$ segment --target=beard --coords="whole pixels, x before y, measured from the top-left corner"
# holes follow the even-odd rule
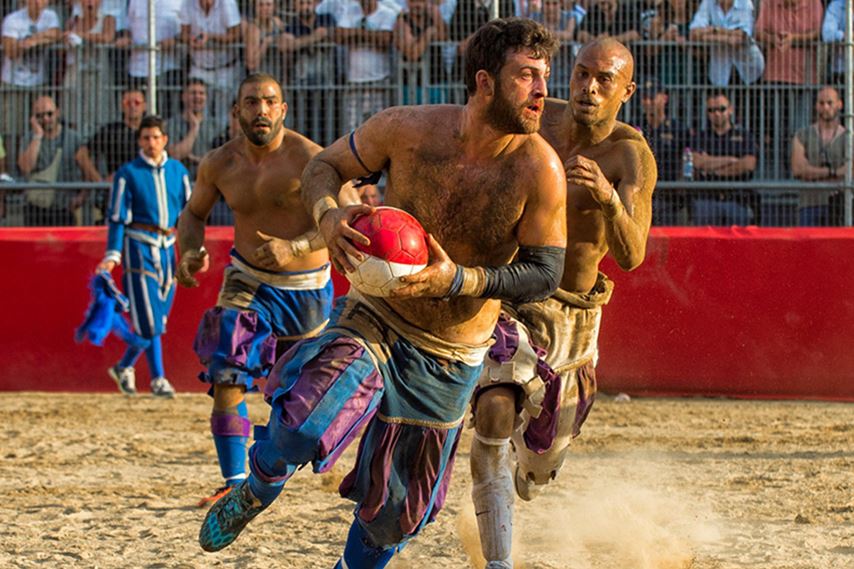
[[[254,145],[259,146],[265,146],[275,139],[281,130],[283,122],[283,116],[274,122],[266,119],[259,119],[251,121],[247,121],[241,115],[239,122],[242,130],[247,139]],[[271,128],[266,134],[254,131],[253,127],[258,124],[262,124]]]
[[[535,118],[528,118],[523,115],[524,107],[514,107],[510,101],[503,95],[503,90],[500,83],[496,82],[496,90],[497,96],[493,98],[486,110],[488,124],[500,132],[511,134],[532,134],[537,132],[540,127],[540,115]]]

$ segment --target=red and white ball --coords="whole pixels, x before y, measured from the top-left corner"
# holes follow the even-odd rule
[[[378,207],[372,214],[360,216],[352,223],[352,227],[370,239],[371,243],[367,246],[354,242],[355,247],[365,254],[365,260],[359,261],[348,254],[348,258],[356,270],[346,273],[346,277],[354,287],[364,294],[380,297],[388,297],[391,291],[404,285],[398,277],[411,275],[426,267],[429,256],[429,250],[426,232],[418,221],[409,213],[393,207]]]

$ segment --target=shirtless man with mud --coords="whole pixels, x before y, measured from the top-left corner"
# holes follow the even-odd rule
[[[247,445],[250,427],[244,395],[256,378],[266,376],[279,354],[297,340],[317,334],[330,318],[333,294],[328,254],[314,222],[300,200],[300,178],[306,165],[322,148],[299,134],[282,127],[287,108],[279,83],[267,74],[252,74],[242,81],[234,110],[244,134],[208,153],[200,164],[194,191],[178,222],[181,258],[175,277],[183,286],[198,286],[194,273],[206,268],[208,258],[203,246],[206,219],[221,195],[234,213],[234,245],[216,306],[204,314],[193,347],[208,370],[204,377],[213,387],[213,408],[210,423],[224,484],[210,496],[200,500],[200,508],[216,500],[246,477]],[[360,203],[350,186],[348,203]]]
[[[634,93],[632,54],[614,39],[599,39],[585,45],[578,54],[570,79],[570,101],[548,100],[540,133],[559,154],[567,173],[567,251],[559,290],[546,301],[505,305],[475,397],[475,436],[471,448],[472,492],[483,552],[488,569],[506,569],[514,567],[511,553],[514,492],[527,501],[558,474],[573,438],[578,435],[591,407],[596,390],[595,369],[602,306],[609,301],[614,284],[598,271],[600,262],[609,251],[622,269],[631,271],[643,262],[651,219],[651,198],[658,177],[654,158],[642,135],[630,126],[615,119],[621,107]]]
[[[557,154],[536,133],[544,106],[549,62],[557,43],[546,29],[531,20],[513,18],[489,22],[475,34],[466,53],[466,83],[470,98],[465,106],[442,105],[393,108],[380,113],[318,155],[303,175],[303,199],[317,221],[334,261],[348,271],[352,268],[345,254],[362,257],[352,242],[367,239],[349,226],[355,216],[371,210],[366,205],[341,209],[334,196],[342,181],[384,170],[389,178],[385,204],[411,212],[430,234],[431,261],[422,272],[402,279],[405,284],[391,299],[367,297],[353,290],[337,304],[330,324],[319,337],[302,342],[279,361],[271,374],[267,392],[272,410],[266,434],[258,431],[250,453],[251,477],[214,505],[201,528],[200,544],[210,552],[229,546],[250,520],[271,504],[286,482],[301,465],[311,462],[316,473],[328,470],[349,442],[365,427],[354,470],[342,482],[340,492],[358,503],[344,553],[336,567],[383,568],[401,546],[432,520],[443,505],[462,422],[500,311],[500,301],[525,302],[549,297],[560,280],[566,235],[566,177]]]

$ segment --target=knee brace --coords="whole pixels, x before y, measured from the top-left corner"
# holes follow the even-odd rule
[[[514,498],[513,483],[509,465],[510,438],[492,439],[475,434],[471,448],[471,467],[473,483],[472,496],[481,542],[482,551],[489,567],[503,568],[512,569],[512,533]]]

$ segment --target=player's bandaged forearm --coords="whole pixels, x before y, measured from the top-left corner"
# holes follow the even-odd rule
[[[447,297],[464,296],[499,299],[515,303],[531,302],[547,298],[556,290],[563,273],[565,248],[544,246],[532,247],[522,246],[519,250],[516,260],[506,266],[485,268],[480,267],[470,268],[458,266]]]
[[[290,241],[291,252],[294,258],[300,258],[314,251],[324,248],[326,245],[320,233],[316,228]]]
[[[327,195],[317,200],[312,207],[312,216],[316,224],[319,226],[321,220],[324,214],[328,212],[329,210],[338,208],[339,206],[336,200],[332,197]]]
[[[608,201],[601,205],[602,210],[606,218],[613,219],[625,210],[625,208],[621,200],[617,191],[612,186],[612,191],[608,200]]]

